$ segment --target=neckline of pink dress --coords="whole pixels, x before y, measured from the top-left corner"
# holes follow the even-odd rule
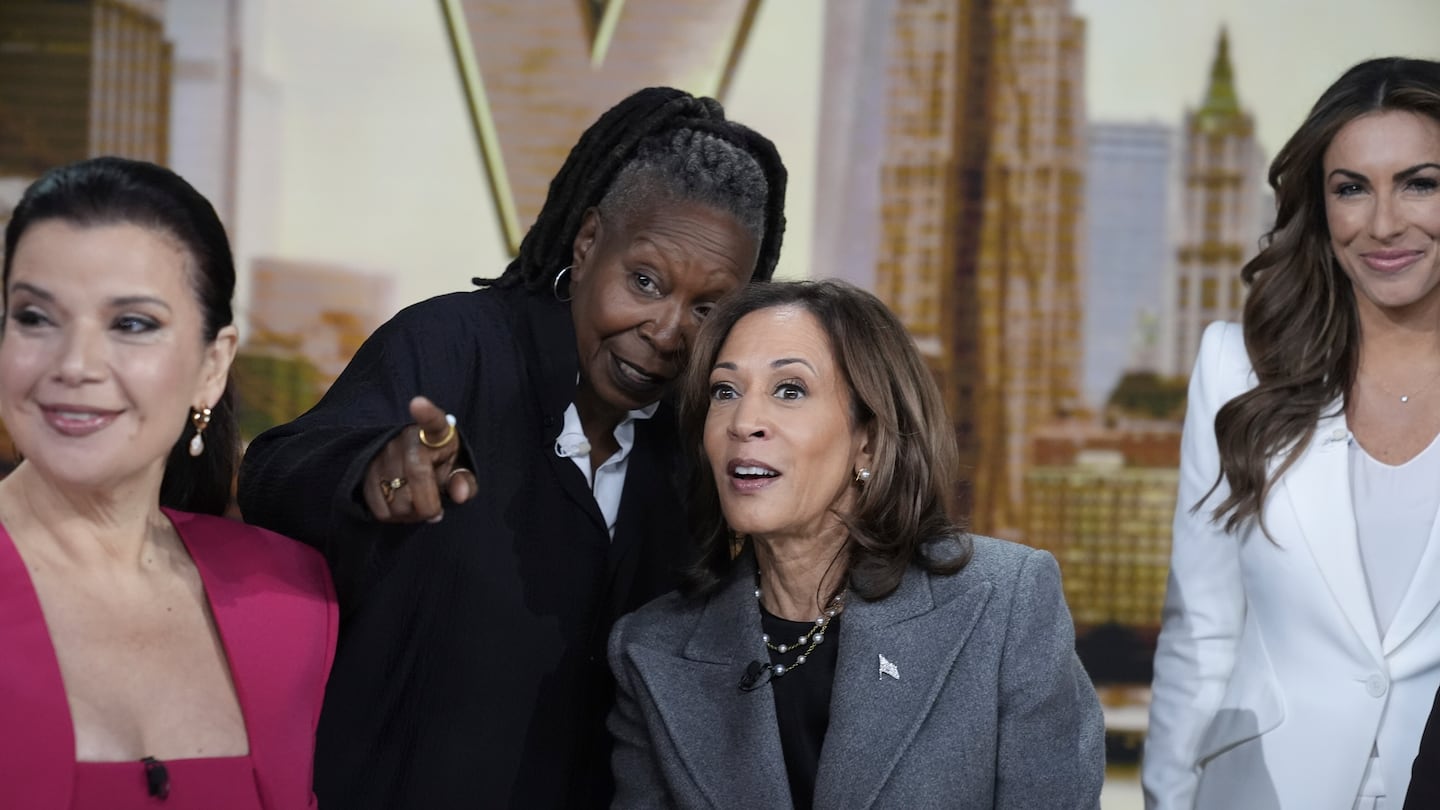
[[[180,804],[152,797],[148,793],[143,763],[138,760],[113,762],[76,762],[76,782],[72,807],[76,810],[98,808],[163,807],[172,810],[179,808],[214,808],[218,810],[249,810],[263,807],[255,780],[252,756],[255,747],[249,743],[250,754],[240,756],[166,760],[167,770],[172,762],[188,771],[194,769],[217,776],[232,775],[226,784],[235,785],[234,775],[243,772],[245,778],[241,781],[254,796],[253,801],[241,794],[242,804],[212,804],[206,799],[197,804]],[[45,669],[54,677],[52,682],[59,690],[56,709],[62,708],[67,725],[62,732],[65,744],[74,755],[73,717],[63,690],[63,680],[56,655],[43,620],[43,609],[7,527],[0,523],[0,554],[25,574],[23,581],[29,586],[26,603],[41,620],[40,627],[44,637],[43,649],[48,653]],[[248,736],[250,732],[250,720],[245,692],[235,673],[233,652],[211,591],[212,575],[195,551],[192,539],[182,527],[184,514],[162,507],[162,511],[170,522],[195,565],[202,582],[204,598],[213,618],[233,681]],[[135,804],[120,803],[130,799],[115,797],[96,802],[104,793],[90,793],[89,804],[80,803],[82,791],[79,779],[103,779],[106,786],[123,784],[124,776],[117,777],[115,773],[128,774],[132,771],[139,775],[141,790]]]
[[[251,757],[246,756],[166,760],[162,764],[167,795],[163,798],[152,794],[151,781],[145,762],[137,761],[105,762],[76,762],[71,810],[142,810],[156,808],[167,810],[261,810],[263,806]]]

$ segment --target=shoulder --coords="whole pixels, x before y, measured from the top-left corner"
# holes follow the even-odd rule
[[[613,644],[622,645],[643,639],[645,646],[661,649],[678,649],[684,646],[693,633],[703,611],[707,600],[702,597],[688,597],[676,590],[655,599],[617,621],[612,636]]]
[[[477,329],[491,330],[509,328],[511,308],[509,291],[482,289],[440,295],[406,306],[377,330],[377,335],[399,331],[410,333],[452,333]]]
[[[945,603],[977,588],[991,588],[990,598],[999,598],[1005,601],[1028,598],[1048,590],[1059,591],[1060,574],[1057,562],[1049,552],[1018,543],[980,535],[969,535],[962,538],[947,538],[933,545],[943,553],[946,549],[951,554],[959,553],[967,541],[971,548],[970,561],[954,575],[927,574],[937,604]],[[937,552],[933,550],[929,553],[934,557]]]
[[[1209,324],[1202,333],[1198,356],[1202,362],[1209,360],[1247,358],[1243,327],[1239,322],[1216,321]]]
[[[1227,402],[1254,387],[1256,380],[1250,362],[1241,324],[1230,322],[1216,322],[1209,325],[1205,330],[1190,379],[1187,398],[1192,412],[1201,415],[1207,420]]]
[[[223,517],[172,510],[165,510],[194,558],[217,577],[255,590],[278,587],[328,598],[331,589],[328,569],[324,558],[316,549],[269,530]]]
[[[960,571],[953,575],[931,575],[932,580],[938,582],[960,579],[981,579],[992,580],[1012,578],[1025,566],[1051,557],[1048,552],[1018,543],[976,534],[968,534],[943,538],[932,542],[925,552],[929,558],[942,560],[952,558],[963,553],[968,544],[971,558]]]
[[[1217,321],[1208,325],[1203,334],[1194,368],[1194,375],[1218,380],[1244,380],[1251,375],[1251,368],[1242,325],[1234,322]]]

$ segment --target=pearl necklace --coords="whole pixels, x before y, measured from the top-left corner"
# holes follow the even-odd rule
[[[775,644],[768,633],[762,633],[762,639],[766,648],[782,655],[797,650],[804,649],[790,665],[773,664],[771,668],[772,675],[777,678],[804,664],[817,647],[824,641],[826,628],[831,621],[843,611],[845,590],[836,593],[820,616],[816,618],[811,629],[801,634],[793,644],[783,643]],[[754,593],[758,603],[762,595],[762,590],[759,584],[759,573]]]

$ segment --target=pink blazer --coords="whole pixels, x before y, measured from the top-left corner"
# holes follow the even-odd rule
[[[217,517],[165,510],[197,566],[230,666],[245,724],[261,797],[267,810],[289,810],[316,806],[311,786],[316,727],[336,642],[338,617],[334,592],[324,560],[315,550],[266,530]],[[71,805],[76,756],[72,722],[57,660],[33,586],[9,535],[0,527],[0,805],[38,810],[67,810]]]

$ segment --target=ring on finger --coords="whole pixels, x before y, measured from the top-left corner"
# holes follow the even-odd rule
[[[384,500],[388,503],[393,501],[394,492],[407,484],[407,480],[402,477],[395,477],[390,479],[382,479],[380,482],[380,489]]]
[[[419,430],[419,441],[425,446],[434,449],[442,448],[452,442],[456,435],[456,417],[452,414],[446,414],[447,427],[445,433],[438,439],[430,439],[423,428]]]

